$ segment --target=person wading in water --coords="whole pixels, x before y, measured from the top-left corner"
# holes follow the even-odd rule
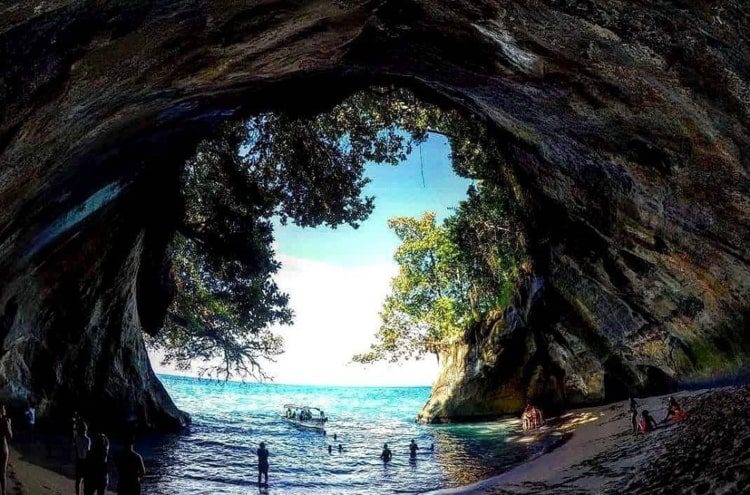
[[[268,484],[269,456],[269,452],[266,448],[264,442],[261,442],[257,451],[258,461],[258,487],[269,485]],[[261,483],[261,479],[262,475],[265,479],[265,483]]]
[[[414,439],[412,439],[410,445],[409,444],[410,455],[410,459],[416,459],[417,455],[417,450],[419,450],[419,448]]]
[[[388,446],[387,442],[386,444],[384,444],[383,450],[380,456],[380,459],[385,463],[389,463],[392,458],[392,453]]]

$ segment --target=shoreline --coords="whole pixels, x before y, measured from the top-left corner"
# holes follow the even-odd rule
[[[676,392],[672,394],[688,413],[688,420],[661,424],[652,433],[632,434],[627,401],[576,410],[579,422],[569,440],[551,451],[496,476],[462,487],[428,491],[422,495],[494,495],[541,494],[666,493],[695,489],[694,493],[750,493],[750,422],[746,419],[750,409],[750,386],[730,386],[719,388]],[[658,422],[664,417],[664,402],[670,395],[637,399],[639,411],[647,408]]]
[[[63,469],[62,471],[45,466],[34,454],[23,452],[31,446],[25,444],[22,450],[14,446],[10,448],[10,457],[7,475],[7,494],[12,495],[68,495],[75,492],[73,473],[68,473]],[[107,490],[106,495],[115,495],[115,491]]]
[[[550,442],[543,452],[500,474],[466,486],[421,492],[426,495],[512,495],[538,493],[546,494],[657,493],[676,487],[687,490],[698,486],[696,493],[742,493],[743,489],[750,491],[750,422],[747,417],[750,412],[750,385],[677,392],[673,394],[688,413],[686,421],[661,425],[653,432],[635,435],[630,430],[630,419],[626,401],[606,405],[573,410],[557,418],[549,418],[549,428],[535,434],[520,434],[507,440],[518,442]],[[72,464],[61,462],[61,452],[51,453],[55,449],[65,449],[64,441],[45,448],[40,441],[54,438],[41,435],[34,444],[23,440],[12,443],[8,474],[8,493],[14,495],[66,495],[74,492]],[[638,410],[649,409],[658,421],[664,417],[665,395],[638,399]]]

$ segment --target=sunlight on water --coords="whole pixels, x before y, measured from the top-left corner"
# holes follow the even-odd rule
[[[289,494],[357,494],[414,493],[437,488],[462,485],[495,474],[537,453],[542,446],[506,442],[519,428],[518,421],[502,421],[464,425],[425,426],[414,423],[414,417],[429,396],[429,388],[330,387],[227,383],[161,375],[162,381],[179,407],[194,416],[190,433],[153,440],[144,450],[149,474],[144,493],[163,495],[186,494],[244,494],[254,484],[257,474],[255,449],[260,441],[265,441],[271,453],[268,493]],[[321,407],[330,419],[327,435],[299,429],[281,418],[284,403],[298,403]],[[385,467],[377,457],[386,441],[394,453],[394,460]],[[422,448],[415,463],[408,460],[408,444],[413,437]],[[338,442],[343,444],[345,451],[339,454],[334,447]],[[334,444],[333,454],[326,452],[329,444]],[[339,440],[334,443],[334,432]]]

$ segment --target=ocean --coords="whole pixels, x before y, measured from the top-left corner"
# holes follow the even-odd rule
[[[192,494],[246,494],[257,483],[257,459],[255,451],[260,441],[265,442],[270,452],[269,489],[263,493],[347,495],[414,493],[466,484],[496,474],[539,453],[545,446],[519,442],[520,425],[517,419],[468,424],[428,426],[415,423],[414,418],[429,396],[430,387],[337,387],[225,382],[159,375],[178,407],[192,414],[193,423],[188,433],[156,437],[140,447],[145,459],[148,473],[143,493],[159,495]],[[330,419],[325,434],[299,429],[281,417],[285,403],[297,403],[322,408]],[[384,465],[378,458],[385,442],[395,454],[391,463]],[[408,444],[414,438],[420,447],[416,461],[409,461]],[[332,454],[327,453],[328,444],[335,446]],[[343,445],[344,452],[337,452],[338,442]]]

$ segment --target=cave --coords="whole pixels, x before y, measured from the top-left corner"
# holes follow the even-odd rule
[[[750,169],[748,13],[740,1],[645,3],[550,0],[532,2],[412,0],[127,2],[114,0],[94,5],[75,1],[7,4],[0,8],[0,240],[1,305],[0,399],[14,406],[36,396],[41,417],[68,418],[71,410],[96,411],[115,426],[137,419],[155,429],[179,429],[190,419],[176,408],[151,369],[142,335],[159,331],[171,296],[166,250],[178,167],[193,153],[199,140],[229,119],[271,110],[309,113],[324,110],[355,91],[378,83],[407,87],[427,100],[466,111],[488,124],[503,154],[502,171],[516,184],[534,271],[506,310],[467,334],[466,342],[441,359],[444,369],[434,395],[421,416],[427,422],[490,416],[518,411],[528,396],[569,406],[662,389],[667,382],[676,384],[737,373],[750,355],[750,255]]]

